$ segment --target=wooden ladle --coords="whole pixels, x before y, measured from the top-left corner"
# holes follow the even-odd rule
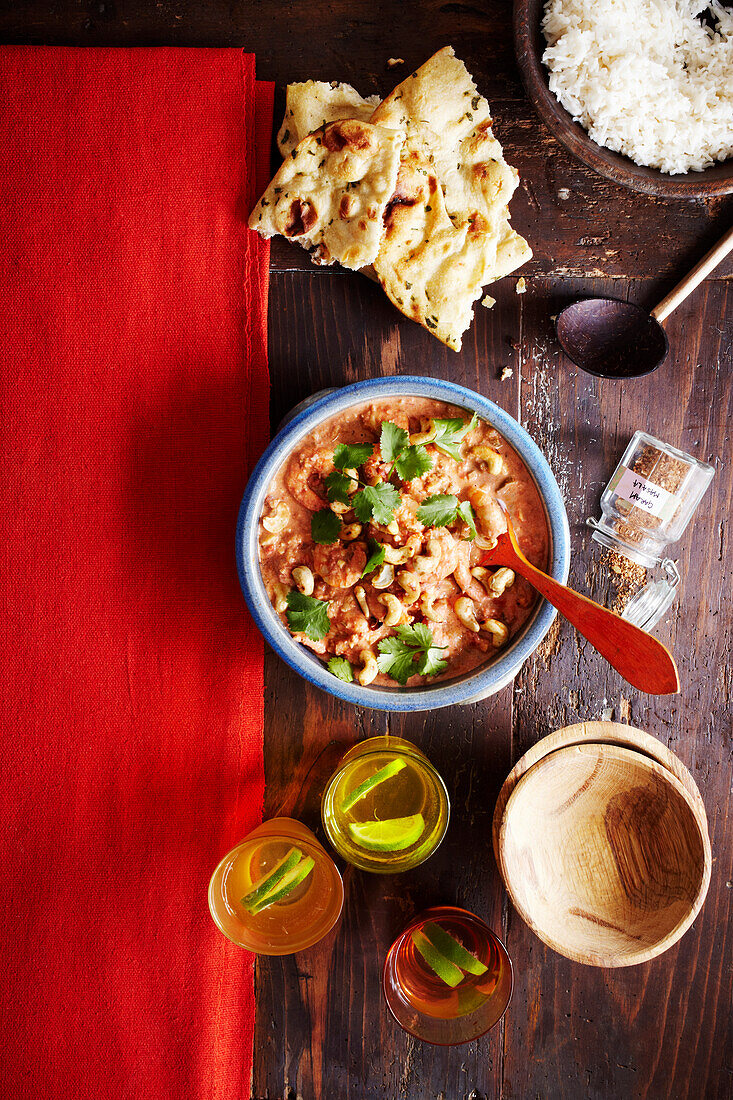
[[[583,299],[568,306],[557,315],[556,328],[559,342],[567,355],[585,371],[596,376],[616,378],[640,376],[654,371],[667,358],[668,342],[662,323],[733,249],[733,226],[723,237],[651,312],[634,303],[608,298]]]
[[[607,609],[552,578],[529,562],[519,548],[510,518],[502,503],[508,529],[498,537],[496,546],[484,554],[482,565],[507,566],[524,578],[561,613],[632,686],[647,694],[674,694],[680,691],[679,675],[672,655],[664,645],[652,636]]]

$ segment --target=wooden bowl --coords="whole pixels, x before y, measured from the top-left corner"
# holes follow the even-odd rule
[[[593,743],[608,743],[622,745],[633,749],[655,760],[668,770],[681,782],[693,799],[704,821],[706,817],[705,807],[696,784],[690,772],[676,755],[657,738],[628,724],[609,721],[589,721],[563,728],[543,738],[529,749],[517,762],[501,788],[494,811],[492,836],[495,859],[499,862],[498,838],[501,824],[509,797],[523,775],[550,753],[570,745]]]
[[[706,818],[685,786],[660,763],[632,749],[610,744],[582,744],[559,749],[541,760],[519,780],[508,800],[499,833],[499,866],[512,902],[526,923],[547,945],[568,958],[590,965],[613,967],[633,965],[650,960],[674,945],[689,927],[703,904],[710,880],[711,857]]]
[[[546,44],[541,26],[545,0],[514,0],[514,32],[517,61],[527,93],[539,115],[562,144],[577,158],[607,178],[636,190],[660,196],[687,198],[709,198],[733,193],[733,159],[720,163],[701,172],[690,172],[685,175],[669,175],[658,170],[638,165],[625,156],[598,145],[561,105],[549,88],[547,71],[541,60]]]

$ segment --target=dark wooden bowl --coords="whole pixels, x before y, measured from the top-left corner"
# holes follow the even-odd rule
[[[733,159],[699,172],[691,172],[685,175],[669,175],[652,168],[640,166],[624,156],[598,145],[561,105],[549,88],[547,71],[541,60],[546,44],[541,28],[544,0],[514,0],[514,32],[517,60],[526,90],[539,115],[563,145],[577,158],[607,178],[636,190],[666,197],[695,198],[709,198],[733,193]]]

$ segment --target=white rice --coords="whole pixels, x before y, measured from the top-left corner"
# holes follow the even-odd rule
[[[549,86],[562,104],[598,144],[667,173],[698,171],[733,156],[733,15],[714,0],[586,0],[547,0],[542,27],[548,44],[542,59],[550,71]],[[715,31],[696,17],[708,9],[716,22]]]

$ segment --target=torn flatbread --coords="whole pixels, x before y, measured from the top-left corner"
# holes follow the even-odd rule
[[[418,322],[454,350],[459,350],[463,331],[469,326],[472,315],[472,299],[466,294],[461,257],[464,252],[468,226],[456,227],[447,214],[440,185],[430,164],[419,152],[413,151],[403,157],[394,194],[387,205],[384,216],[384,237],[374,266],[378,279],[393,304],[407,316]]]
[[[492,122],[488,103],[479,93],[463,62],[456,58],[451,47],[445,47],[407,78],[380,104],[370,120],[376,124],[405,128],[408,133],[403,155],[416,151],[428,159],[444,191],[446,212],[457,227],[467,223],[471,228],[472,272],[484,284],[494,281],[531,257],[531,250],[521,237],[508,227],[509,215],[507,205],[518,183],[518,174],[504,159],[501,145],[492,133]]]
[[[383,288],[395,305],[455,350],[460,350],[462,335],[473,320],[473,305],[483,294],[483,286],[498,279],[532,257],[528,244],[510,227],[507,203],[518,183],[518,173],[505,162],[500,144],[493,136],[488,102],[480,95],[464,64],[446,46],[406,79],[383,101],[372,116],[372,122],[406,129],[397,189],[385,212],[385,235],[374,267]]]
[[[367,122],[380,102],[379,96],[364,98],[348,83],[309,81],[287,85],[285,116],[276,141],[283,157],[289,156],[293,148],[309,134],[320,128],[340,119],[356,119]]]
[[[453,47],[445,47],[409,76],[381,103],[372,116],[371,122],[395,128],[407,128],[409,141],[415,131],[444,188],[447,210],[454,220],[464,221],[476,209],[489,216],[506,206],[518,183],[518,173],[505,162],[501,145],[492,133],[492,122],[488,102],[479,93],[464,63],[454,55]]]
[[[383,232],[382,216],[395,187],[405,133],[357,120],[339,120],[304,138],[285,160],[249,217],[249,225],[267,239],[279,233],[311,249],[315,261],[326,265],[336,261],[353,270],[372,264],[377,254]]]

